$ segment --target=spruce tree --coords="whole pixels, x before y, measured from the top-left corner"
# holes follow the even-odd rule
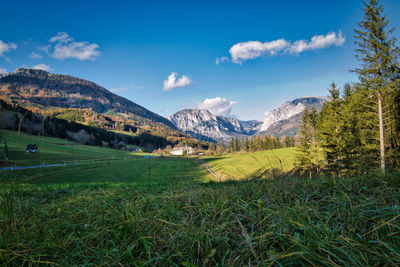
[[[357,122],[357,109],[359,109],[359,104],[355,100],[353,93],[353,87],[349,84],[345,84],[343,95],[343,102],[341,110],[342,118],[342,137],[343,141],[342,160],[343,166],[342,168],[345,173],[349,175],[352,174],[360,174],[360,170],[362,169],[362,162],[360,156],[360,150],[361,146],[360,139],[360,129]]]
[[[315,136],[314,132],[315,130],[313,124],[312,118],[307,108],[305,108],[301,121],[300,127],[298,133],[298,144],[295,164],[300,170],[308,172],[310,178],[312,177],[313,159],[314,158],[313,145],[315,141]]]
[[[369,153],[375,149],[379,151],[379,159],[381,172],[385,173],[386,165],[386,142],[395,143],[399,133],[395,133],[396,125],[396,106],[395,96],[398,92],[399,66],[398,61],[399,53],[399,49],[396,45],[396,39],[390,36],[394,29],[387,30],[389,21],[383,14],[383,9],[378,0],[370,0],[369,3],[364,2],[365,6],[364,10],[365,14],[363,20],[358,23],[360,29],[355,30],[356,45],[358,45],[356,58],[360,61],[360,67],[353,71],[359,75],[359,83],[357,86],[357,93],[363,102],[359,104],[366,106],[361,115],[372,114],[374,115],[358,118],[366,123],[364,128],[361,124],[362,132],[369,132],[363,136],[363,150],[371,150],[363,152]],[[376,138],[379,142],[373,142]]]
[[[248,137],[246,137],[244,145],[244,149],[247,153],[249,150],[249,142]]]
[[[343,157],[343,151],[345,146],[343,138],[344,134],[343,102],[343,101],[340,97],[340,91],[336,84],[333,82],[328,90],[330,94],[330,100],[324,104],[321,113],[321,119],[319,123],[319,135],[321,139],[322,146],[328,170],[333,172],[341,178],[343,165],[342,163]]]

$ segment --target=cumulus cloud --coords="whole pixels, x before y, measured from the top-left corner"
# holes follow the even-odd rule
[[[311,41],[307,42],[306,40],[301,40],[294,42],[291,46],[289,50],[290,53],[298,54],[307,50],[314,50],[326,48],[333,45],[338,46],[340,46],[344,44],[345,40],[345,38],[342,32],[342,31],[337,32],[339,33],[331,32],[326,35],[317,35],[311,38]]]
[[[0,74],[4,74],[7,73],[7,69],[3,68],[0,68]]]
[[[178,73],[174,72],[173,71],[163,83],[163,90],[166,91],[176,88],[183,87],[185,87],[193,83],[194,82],[190,80],[190,78],[184,75],[182,75],[182,77],[177,80],[176,78],[177,78]]]
[[[218,97],[214,97],[216,98],[208,98],[201,102],[196,104],[197,108],[201,109],[205,109],[216,115],[224,116],[228,116],[231,114],[232,106],[238,102],[227,100],[229,99]]]
[[[345,38],[341,30],[337,33],[335,32],[331,32],[325,35],[317,35],[312,37],[310,41],[305,40],[301,40],[290,42],[284,39],[280,39],[268,42],[252,41],[237,43],[230,48],[229,52],[234,63],[240,64],[247,60],[257,58],[266,55],[274,56],[280,54],[299,54],[308,50],[316,50],[326,48],[332,46],[341,46],[345,42]]]
[[[47,71],[52,71],[53,69],[48,65],[41,63],[43,64],[39,64],[32,66],[32,69],[37,69]]]
[[[0,41],[0,57],[4,57],[8,62],[9,60],[9,59],[5,54],[11,51],[11,50],[15,50],[17,47],[18,46],[14,43],[10,42],[11,43],[6,43],[1,40]]]
[[[42,55],[39,54],[35,52],[32,52],[30,56],[30,58],[34,59],[41,58],[42,58]]]
[[[233,63],[241,63],[246,60],[256,58],[266,54],[272,55],[276,55],[276,54],[289,46],[289,42],[283,39],[279,39],[274,41],[261,43],[263,42],[255,41],[241,42],[234,45],[230,48],[229,52],[231,55]]]
[[[222,63],[229,60],[229,58],[225,56],[221,56],[223,57],[216,58],[215,64],[218,65],[221,63]]]
[[[69,58],[74,58],[80,60],[94,60],[101,53],[97,49],[99,48],[98,44],[86,42],[88,41],[77,42],[65,32],[60,32],[55,36],[48,41],[53,44],[51,46],[47,46],[41,47],[45,50],[50,51],[52,47],[53,51],[49,54],[54,58],[62,60]]]

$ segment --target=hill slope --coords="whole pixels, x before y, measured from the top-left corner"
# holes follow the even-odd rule
[[[27,107],[42,107],[46,108],[50,107],[69,108],[91,109],[98,113],[105,113],[118,114],[124,117],[135,120],[139,123],[149,123],[153,122],[160,123],[173,129],[175,129],[172,123],[165,118],[158,115],[131,101],[115,94],[92,82],[68,75],[52,74],[42,70],[20,68],[13,72],[0,77],[0,92],[2,100],[16,102]]]

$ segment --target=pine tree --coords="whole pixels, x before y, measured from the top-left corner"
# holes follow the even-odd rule
[[[321,139],[322,146],[326,161],[328,170],[332,171],[340,177],[342,176],[342,169],[343,151],[345,146],[343,138],[344,134],[343,127],[344,120],[343,115],[343,101],[340,97],[340,91],[336,84],[333,82],[328,90],[330,94],[330,101],[326,102],[323,106],[321,113],[321,119],[318,126],[319,130],[319,135]]]
[[[342,125],[342,137],[343,141],[342,160],[343,166],[342,168],[345,173],[349,175],[352,174],[359,174],[362,167],[360,159],[360,150],[361,146],[360,139],[360,129],[357,125],[357,117],[355,115],[359,106],[355,99],[352,86],[349,84],[345,84],[344,88],[343,97],[343,102],[341,110],[343,124]]]
[[[246,137],[244,145],[244,149],[247,153],[249,150],[249,141],[247,137]]]
[[[234,141],[234,150],[235,152],[239,152],[240,149],[239,142],[238,138],[235,138]]]
[[[226,148],[225,144],[221,141],[220,141],[217,146],[217,152],[221,154],[224,154],[226,152]]]
[[[229,153],[233,153],[234,151],[234,139],[232,138],[229,143]]]
[[[396,116],[397,111],[395,97],[398,92],[399,68],[398,59],[400,50],[396,45],[396,39],[390,36],[394,29],[386,30],[389,21],[383,14],[383,9],[378,0],[370,0],[369,3],[364,2],[365,6],[364,10],[365,12],[364,19],[358,23],[360,29],[355,30],[358,48],[356,57],[360,62],[360,67],[353,71],[359,75],[359,83],[357,86],[357,93],[362,101],[361,105],[373,108],[364,108],[361,115],[372,114],[372,116],[358,117],[367,124],[361,125],[361,129],[364,133],[360,136],[365,139],[362,142],[364,153],[368,153],[376,149],[379,154],[380,170],[385,173],[386,166],[386,141],[395,146],[398,135],[396,131],[396,126],[398,123]],[[375,138],[379,142],[374,142]]]
[[[305,108],[304,113],[301,120],[301,123],[298,134],[298,140],[299,144],[297,148],[296,161],[295,165],[301,170],[308,171],[310,179],[312,177],[313,159],[314,155],[313,150],[313,144],[315,141],[315,130],[313,126],[312,118],[307,108]]]

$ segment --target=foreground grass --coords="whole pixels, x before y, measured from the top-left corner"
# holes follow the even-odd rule
[[[56,264],[63,266],[78,265],[126,265],[130,266],[141,265],[225,266],[240,265],[368,265],[400,265],[400,181],[398,173],[381,178],[376,176],[352,178],[322,178],[314,180],[290,177],[276,180],[255,180],[220,183],[185,183],[172,185],[162,184],[156,185],[121,183],[19,184],[2,184],[0,191],[0,261],[1,265]]]
[[[239,153],[234,153],[216,157],[212,156],[204,157],[208,164],[220,175],[226,179],[233,180],[239,180],[251,178],[253,177],[272,178],[282,174],[288,172],[294,168],[294,164],[296,152],[296,148],[292,147],[293,148],[283,148],[257,152]]]

